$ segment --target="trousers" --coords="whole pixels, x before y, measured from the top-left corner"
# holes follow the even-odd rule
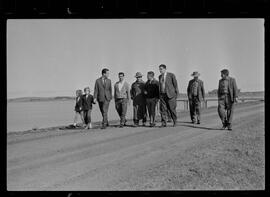
[[[197,96],[195,97],[191,97],[193,98],[189,99],[189,103],[190,115],[192,121],[195,121],[196,119],[196,115],[197,117],[197,121],[200,121],[201,117],[200,114],[201,116],[200,110],[201,112],[201,103],[198,98]]]
[[[104,100],[106,101],[100,102],[100,101],[98,102],[101,113],[103,118],[102,121],[102,125],[103,125],[107,124],[108,126],[108,112],[110,101]]]
[[[175,122],[177,121],[176,104],[176,99],[175,97],[171,98],[167,98],[169,97],[165,94],[161,94],[160,97],[160,105],[161,121],[164,123],[168,122],[167,121],[168,115],[168,111],[174,123]]]
[[[124,98],[119,98],[121,99],[115,99],[115,106],[117,111],[120,118],[120,124],[123,125],[126,121],[126,117],[127,107],[128,99]]]
[[[222,95],[218,100],[218,113],[221,120],[223,124],[230,124],[232,123],[234,108],[234,104],[231,100],[229,95]]]

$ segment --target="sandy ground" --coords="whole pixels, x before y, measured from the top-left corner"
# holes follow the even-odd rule
[[[265,189],[264,119],[264,102],[237,103],[234,118],[233,131],[220,130],[221,126],[216,107],[203,110],[201,125],[191,125],[188,112],[180,113],[177,127],[170,127],[165,128],[135,127],[117,128],[113,122],[111,127],[105,130],[98,129],[86,130],[66,130],[52,129],[35,132],[8,134],[7,139],[7,187],[8,191],[21,190],[184,190],[197,189],[201,190],[224,189]]]

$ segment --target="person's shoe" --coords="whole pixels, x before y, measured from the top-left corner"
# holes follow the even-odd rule
[[[146,125],[146,123],[143,123],[144,128]]]
[[[140,125],[138,123],[133,123],[135,124],[132,126],[137,127]]]
[[[224,130],[226,129],[227,125],[224,123],[221,129]]]
[[[92,129],[92,125],[93,124],[89,123],[89,128]]]
[[[176,127],[177,126],[177,122],[174,122],[173,125],[173,127]]]
[[[121,124],[120,123],[119,128],[123,128],[123,125]]]
[[[200,121],[198,119],[197,124],[200,124]]]
[[[227,124],[228,126],[227,127],[229,131],[232,131],[232,125],[231,124]]]
[[[102,124],[101,129],[106,129],[106,127],[107,126],[103,125]]]
[[[195,120],[192,120],[191,123],[194,124],[195,124]]]
[[[168,126],[164,123],[162,123],[160,127],[166,127]]]
[[[84,128],[85,130],[89,129],[89,126],[87,126]]]
[[[106,127],[109,127],[109,123],[108,124],[107,122]]]

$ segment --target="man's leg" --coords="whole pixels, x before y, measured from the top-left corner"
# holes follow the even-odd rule
[[[138,123],[138,105],[133,105],[133,119],[134,125],[137,125]]]
[[[189,99],[189,103],[190,117],[192,122],[194,123],[195,122],[194,115],[194,104],[193,99]]]
[[[230,98],[228,98],[227,109],[227,121],[228,129],[231,130],[232,128],[232,123],[234,108],[234,104],[235,103],[231,102]]]
[[[85,125],[84,114],[84,112],[82,111],[80,111],[80,117],[83,124],[84,125]]]
[[[161,118],[162,126],[166,126],[167,118],[167,106],[166,101],[167,99],[165,94],[161,94],[160,99],[160,110]]]
[[[128,103],[127,99],[122,99],[121,106],[121,123],[119,124],[124,125],[126,120],[127,105],[127,101]]]
[[[173,121],[175,126],[177,120],[176,105],[176,98],[170,98],[172,99],[168,99],[167,102],[167,106],[169,109],[171,116],[171,117]]]
[[[105,100],[104,104],[103,105],[104,119],[104,124],[107,126],[109,126],[108,119],[108,112],[110,101]]]
[[[149,117],[150,125],[152,124],[152,117],[151,108],[151,104],[150,99],[147,99],[146,102],[147,109]]]
[[[197,124],[200,124],[201,117],[200,116],[201,112],[200,114],[201,108],[201,104],[198,98],[196,98],[195,103],[195,112],[197,116]]]
[[[226,118],[225,103],[225,99],[221,98],[223,99],[218,100],[218,113],[223,125],[223,129],[225,129],[226,125]]]

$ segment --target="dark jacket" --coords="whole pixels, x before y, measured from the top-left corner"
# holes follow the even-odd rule
[[[106,79],[105,86],[103,83],[102,77],[101,77],[97,79],[95,83],[94,94],[94,98],[96,98],[98,102],[104,102],[105,100],[110,101],[112,98],[112,88],[111,81],[110,79]]]
[[[79,96],[80,99],[78,101],[78,97],[76,97],[75,111],[78,112],[82,111],[83,109],[83,103],[82,105],[83,100],[83,96]]]
[[[131,87],[130,94],[132,101],[133,99],[133,104],[134,106],[139,105],[145,105],[145,95],[144,97],[145,82],[143,81],[139,82],[135,81],[132,85]]]
[[[145,85],[145,92],[146,90],[145,97],[148,98],[159,98],[159,82],[155,79],[153,79],[153,80],[150,85],[150,81],[148,80]]]
[[[173,98],[173,97],[177,98],[179,96],[179,92],[176,78],[174,74],[172,73],[167,72],[166,78],[165,81],[165,93],[167,94],[168,98]],[[161,79],[162,75],[160,75],[159,78],[160,94],[161,92],[161,88],[162,84]]]
[[[228,90],[229,88],[229,95],[231,99],[231,103],[232,101],[233,103],[238,96],[238,91],[235,79],[231,77],[228,77],[229,85]],[[222,79],[219,80],[218,91],[218,99],[220,99],[221,95],[221,83]]]
[[[82,103],[83,109],[84,111],[92,109],[92,104],[96,104],[94,102],[94,98],[90,93],[86,99],[86,95],[83,95]]]
[[[204,85],[202,80],[198,79],[198,97],[199,101],[201,101],[205,98],[205,94]],[[192,97],[192,85],[195,80],[196,79],[192,79],[191,81],[190,79],[187,90],[188,99],[190,100]]]

